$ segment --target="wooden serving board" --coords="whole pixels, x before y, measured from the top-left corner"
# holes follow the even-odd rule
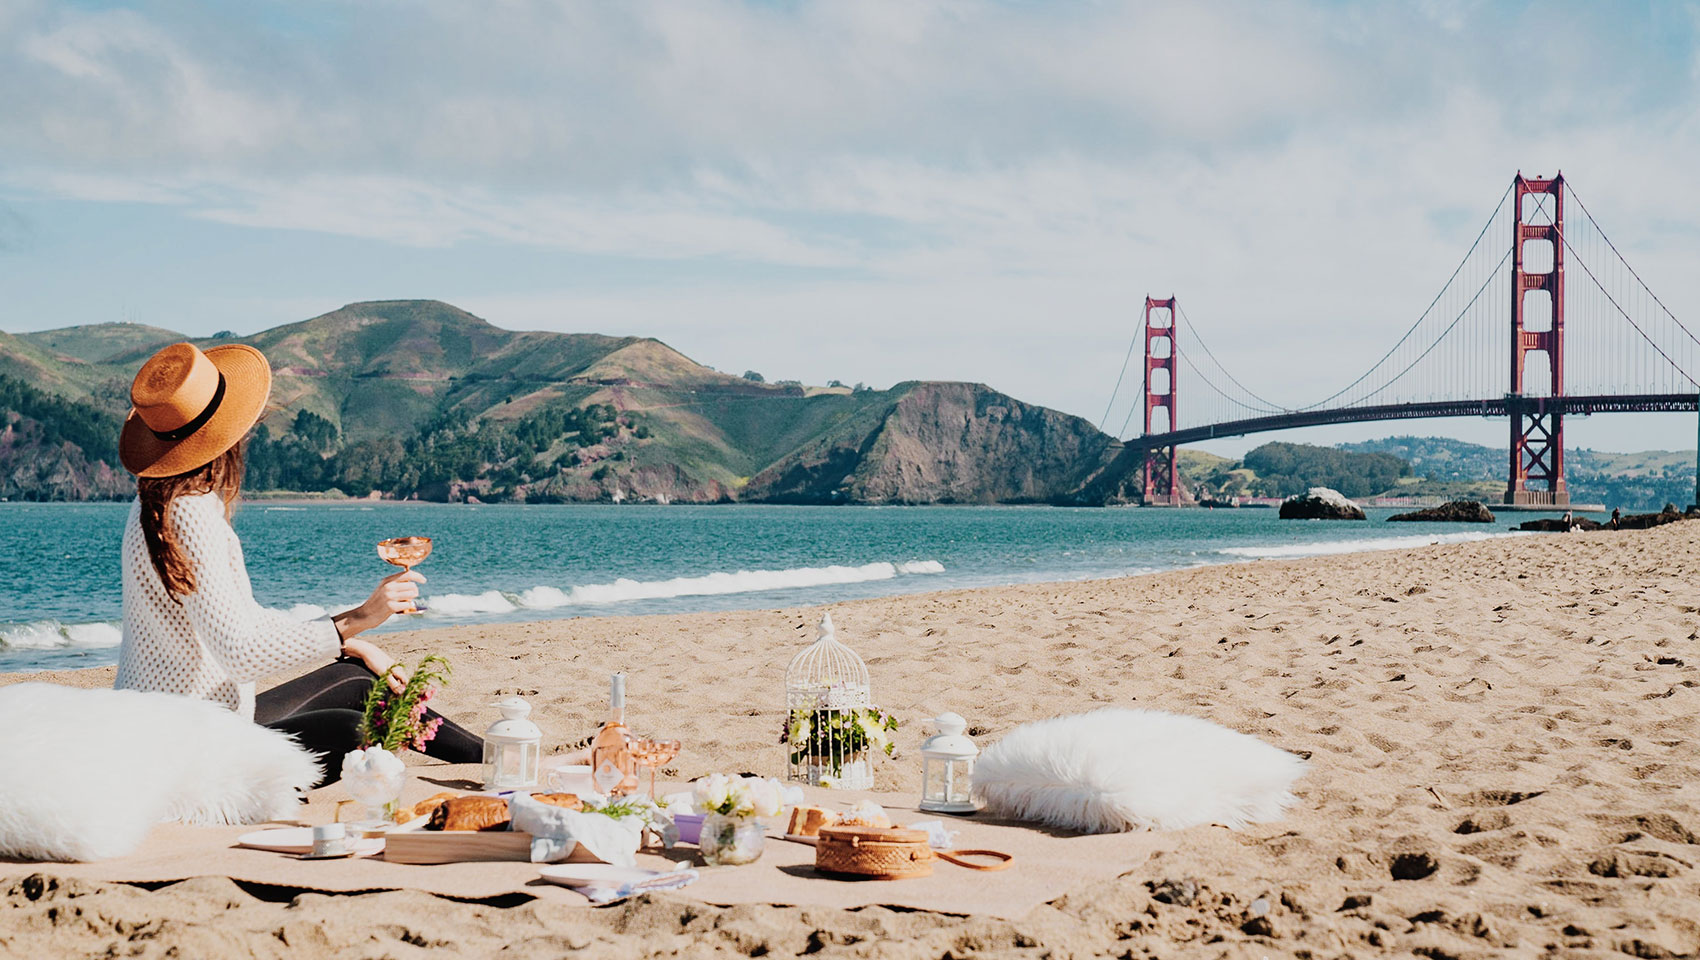
[[[383,858],[389,862],[423,865],[484,861],[530,861],[532,835],[524,832],[504,831],[449,831],[399,830],[386,833]],[[601,862],[580,843],[564,863]]]

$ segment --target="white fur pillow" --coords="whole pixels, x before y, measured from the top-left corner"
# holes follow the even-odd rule
[[[0,688],[0,855],[29,859],[81,861],[121,856],[134,850],[154,824],[167,819],[199,824],[250,823],[298,815],[298,794],[317,782],[321,771],[314,757],[287,735],[257,725],[215,703],[170,694],[108,689],[80,689],[34,682]]]
[[[1236,829],[1248,823],[1277,820],[1295,799],[1289,789],[1304,770],[1304,760],[1255,738],[1195,717],[1142,709],[1109,708],[1023,724],[984,752],[973,770],[973,790],[989,814],[1090,833],[1145,829],[1176,829],[1217,822]]]

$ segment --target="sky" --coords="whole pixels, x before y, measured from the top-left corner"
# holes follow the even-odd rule
[[[1146,294],[1181,296],[1188,320],[1247,388],[1286,406],[1323,398],[1378,358],[1438,292],[1515,173],[1565,173],[1629,261],[1675,315],[1700,331],[1700,56],[1700,8],[1691,3],[1294,2],[994,3],[961,0],[554,2],[415,0],[89,3],[0,1],[0,328],[15,332],[120,319],[196,334],[256,331],[368,299],[441,298],[507,328],[655,336],[714,368],[818,383],[966,379],[1100,422]],[[1694,447],[1694,417],[1619,415],[1570,421],[1570,445],[1619,450]],[[1504,422],[1456,420],[1320,428],[1206,445],[1230,456],[1271,438],[1321,444],[1414,432],[1504,444]],[[1125,391],[1106,427],[1119,429],[1130,397]]]

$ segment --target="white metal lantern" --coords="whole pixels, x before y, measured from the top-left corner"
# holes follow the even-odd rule
[[[820,786],[863,790],[872,789],[874,742],[858,725],[875,721],[867,668],[861,657],[836,639],[830,613],[822,616],[816,641],[793,658],[786,671],[786,726],[784,739],[788,753],[788,779]]]
[[[535,786],[538,782],[541,746],[541,730],[528,717],[532,708],[523,698],[511,696],[495,703],[501,714],[501,719],[492,724],[484,735],[483,758],[484,789],[489,790],[503,790]]]
[[[967,722],[955,713],[947,712],[929,721],[938,732],[922,743],[923,771],[923,795],[918,807],[922,811],[958,814],[974,813],[978,809],[971,796],[973,766],[980,750],[965,733]]]

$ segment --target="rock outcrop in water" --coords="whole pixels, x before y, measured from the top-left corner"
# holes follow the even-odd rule
[[[1495,515],[1484,505],[1477,501],[1462,500],[1449,502],[1438,506],[1387,517],[1388,521],[1491,523],[1496,521]]]
[[[1700,519],[1700,513],[1692,506],[1686,512],[1678,511],[1674,504],[1667,503],[1660,512],[1620,516],[1616,529],[1634,530],[1650,528],[1690,519]],[[1570,529],[1585,531],[1609,529],[1609,525],[1585,518],[1574,518],[1568,527],[1561,518],[1543,518],[1524,522],[1518,526],[1518,530],[1541,532],[1564,532]]]
[[[1562,518],[1543,518],[1522,522],[1515,529],[1532,532],[1568,532],[1573,531],[1586,532],[1604,529],[1605,525],[1587,518],[1574,518],[1567,524]]]
[[[1312,487],[1306,494],[1290,496],[1281,504],[1279,513],[1280,519],[1308,519],[1365,520],[1366,516],[1360,506],[1333,489],[1322,487]]]
[[[1683,520],[1687,518],[1685,514],[1678,511],[1674,504],[1667,503],[1661,512],[1624,516],[1619,519],[1619,529],[1646,529]]]

